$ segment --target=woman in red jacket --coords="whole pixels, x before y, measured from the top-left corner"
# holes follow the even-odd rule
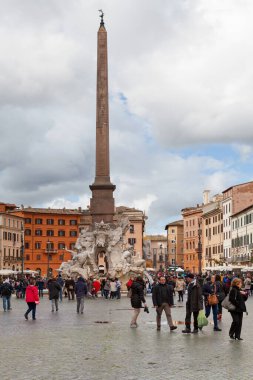
[[[26,300],[28,307],[28,309],[24,315],[26,320],[28,320],[28,315],[32,310],[32,319],[34,320],[37,318],[35,317],[36,311],[36,304],[40,303],[39,302],[39,298],[38,289],[35,285],[35,283],[36,283],[34,278],[30,278],[30,280],[29,284],[26,289]]]

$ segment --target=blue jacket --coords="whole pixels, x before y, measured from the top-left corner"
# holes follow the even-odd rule
[[[78,277],[78,280],[75,285],[75,289],[76,297],[78,298],[85,297],[83,296],[87,295],[87,285],[85,281],[81,276],[79,279]]]

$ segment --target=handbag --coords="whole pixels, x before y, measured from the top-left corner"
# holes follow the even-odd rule
[[[208,297],[208,305],[210,305],[210,306],[218,304],[219,302],[217,297],[216,294],[210,294]]]
[[[224,299],[221,304],[223,308],[229,311],[234,311],[236,308],[236,306],[229,301],[229,293]]]

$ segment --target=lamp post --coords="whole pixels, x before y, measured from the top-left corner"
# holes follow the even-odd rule
[[[47,265],[47,279],[49,279],[49,267],[50,269],[49,264],[50,253],[51,249],[50,251],[50,245],[51,243],[48,238],[47,245],[47,253],[48,257],[46,258],[48,258]]]
[[[198,258],[199,274],[201,274],[202,270],[202,244],[201,242],[202,230],[201,228],[202,220],[200,217],[198,220],[198,249],[197,247]]]
[[[23,279],[24,269],[24,227],[22,221],[21,223],[21,245],[20,249],[21,257],[21,275]]]
[[[159,256],[160,265],[160,269],[162,272],[162,266],[163,258],[162,249],[163,247],[161,243],[160,246],[160,256],[159,254],[160,258]]]

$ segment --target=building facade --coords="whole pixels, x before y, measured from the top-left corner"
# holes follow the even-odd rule
[[[213,267],[221,265],[224,263],[223,252],[223,223],[222,200],[223,199],[222,195],[217,195],[213,197],[212,201],[205,204],[202,207],[203,212],[202,217],[203,233],[202,244],[203,268],[208,267]]]
[[[23,220],[21,217],[17,216],[11,214],[10,211],[16,208],[16,206],[11,204],[0,203],[0,269],[10,269],[16,271],[20,271],[22,268],[22,258],[23,236]]]
[[[202,261],[202,208],[198,205],[195,207],[186,208],[181,211],[183,218],[184,242],[184,269],[190,271],[194,273],[198,273],[202,271],[203,264]]]
[[[23,218],[24,224],[24,269],[37,270],[42,276],[57,275],[57,270],[63,262],[71,259],[73,255],[67,250],[73,250],[79,233],[79,228],[82,210],[32,208],[23,208],[13,211],[12,214]]]
[[[147,249],[146,252],[146,259],[150,264],[151,265],[147,265],[152,268],[156,271],[164,271],[168,269],[169,267],[168,255],[167,250],[167,237],[163,235],[147,235],[145,236],[144,237],[145,245]]]
[[[223,222],[224,244],[223,242],[224,257],[226,262],[231,263],[231,251],[232,243],[231,234],[232,230],[231,223],[231,216],[237,213],[253,204],[253,181],[245,183],[236,185],[229,188],[223,191],[223,200],[222,204],[223,208]]]
[[[232,235],[231,240],[231,263],[235,265],[243,265],[252,266],[253,256],[253,203],[252,205],[241,211],[231,216]]]
[[[184,225],[183,220],[179,220],[179,221],[172,222],[166,225],[165,229],[167,232],[167,245],[168,259],[169,263],[172,267],[175,266],[184,267]]]

